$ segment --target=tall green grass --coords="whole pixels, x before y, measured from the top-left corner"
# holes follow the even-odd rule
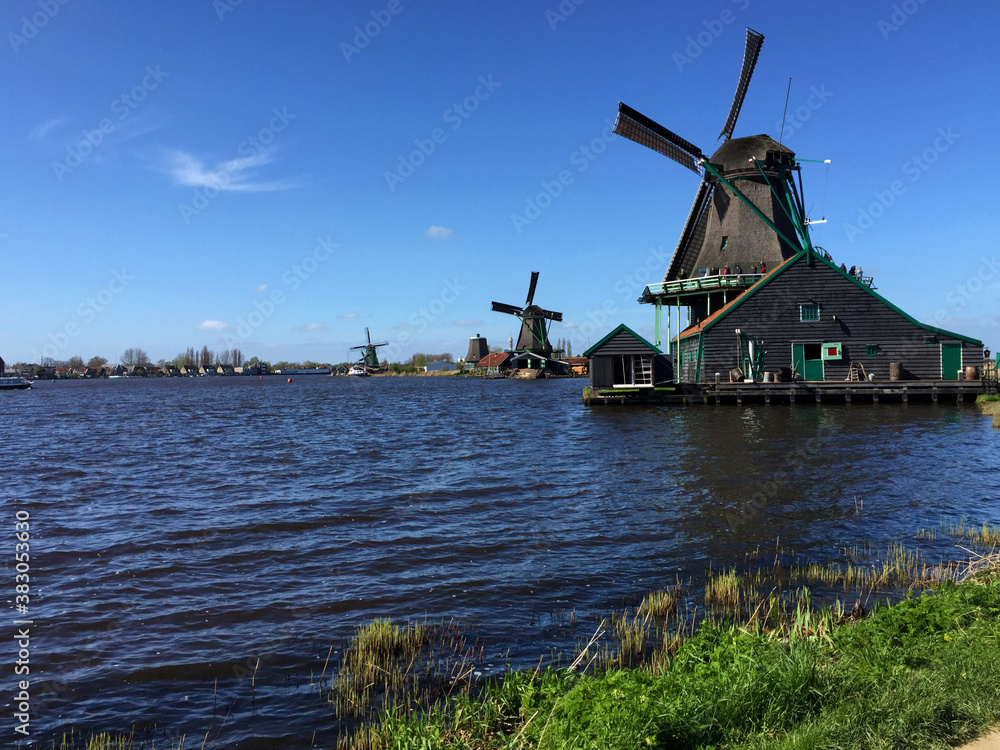
[[[895,543],[878,555],[869,547],[844,549],[842,559],[824,565],[785,563],[783,550],[776,549],[773,566],[765,565],[759,554],[748,555],[747,565],[709,572],[700,592],[680,584],[647,594],[637,605],[615,610],[581,646],[571,667],[512,672],[483,684],[471,682],[445,699],[415,711],[396,703],[340,745],[373,750],[441,749],[698,748],[702,747],[763,748],[944,747],[967,739],[1000,716],[1000,608],[1000,559],[986,550],[963,562],[926,560],[916,551]],[[997,528],[961,522],[942,525],[942,532],[987,550],[997,537]],[[812,585],[824,590],[825,606],[814,604]]]
[[[860,619],[802,603],[781,626],[770,629],[706,623],[671,656],[668,667],[656,673],[647,669],[609,669],[587,674],[554,669],[513,673],[476,696],[462,695],[448,712],[434,711],[412,716],[386,715],[383,725],[365,738],[368,748],[403,750],[410,748],[536,748],[540,750],[728,747],[764,749],[867,748],[943,748],[966,741],[1000,717],[1000,580],[945,583],[935,590],[911,596],[894,605],[878,605],[870,616]]]

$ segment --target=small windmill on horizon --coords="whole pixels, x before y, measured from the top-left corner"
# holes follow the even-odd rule
[[[358,362],[367,369],[380,370],[381,368],[377,355],[377,349],[388,345],[388,342],[374,344],[372,343],[369,329],[366,327],[367,344],[351,347],[351,351],[359,350],[363,350],[362,357]]]
[[[562,322],[562,313],[550,311],[542,308],[533,303],[539,272],[531,272],[529,288],[525,304],[521,307],[493,301],[492,306],[493,311],[514,315],[521,321],[520,331],[514,351],[519,352],[531,352],[550,357],[552,352],[552,347],[548,337],[548,332],[551,321]]]

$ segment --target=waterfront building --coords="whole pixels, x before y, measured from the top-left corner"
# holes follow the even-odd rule
[[[695,199],[662,282],[646,285],[638,301],[654,308],[654,337],[651,343],[621,325],[586,352],[591,358],[591,384],[598,388],[655,388],[656,384],[692,385],[723,382],[961,380],[965,368],[983,365],[982,341],[920,322],[877,293],[874,281],[855,266],[836,265],[828,251],[812,243],[803,196],[800,161],[791,150],[764,134],[733,139],[732,135],[764,37],[748,28],[743,65],[728,118],[719,137],[726,139],[712,155],[620,102],[614,132],[670,158],[701,177]]]

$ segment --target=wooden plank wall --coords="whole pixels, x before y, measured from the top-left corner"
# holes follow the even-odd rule
[[[842,360],[826,361],[824,375],[826,380],[846,380],[851,360],[860,363],[879,380],[889,379],[889,362],[900,362],[904,370],[904,377],[932,380],[941,380],[941,343],[962,343],[963,365],[981,365],[982,347],[920,328],[833,268],[820,261],[811,266],[802,259],[772,280],[757,294],[748,298],[705,334],[704,357],[701,374],[702,383],[714,379],[714,372],[726,372],[737,365],[736,328],[764,340],[765,370],[791,368],[793,343],[843,343]],[[810,303],[820,304],[820,321],[801,323],[799,305]],[[878,353],[873,356],[865,354],[867,345],[877,345]]]

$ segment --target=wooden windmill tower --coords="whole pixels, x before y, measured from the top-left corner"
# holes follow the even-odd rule
[[[551,321],[562,322],[562,313],[550,311],[534,305],[533,301],[539,273],[532,271],[525,305],[521,307],[493,301],[491,310],[513,315],[521,321],[520,331],[514,351],[518,355],[530,355],[523,360],[529,363],[533,360],[540,361],[551,359],[553,348],[548,337],[548,332]]]
[[[377,355],[377,348],[387,346],[388,342],[372,344],[369,330],[366,326],[367,344],[351,347],[351,351],[358,350],[363,350],[362,358],[358,361],[362,365],[367,369],[378,370],[381,368]]]
[[[677,304],[690,308],[691,322],[703,319],[761,278],[762,266],[769,271],[803,250],[812,250],[801,196],[801,177],[797,186],[792,176],[799,171],[794,153],[766,135],[731,138],[765,37],[748,27],[742,68],[733,102],[719,137],[725,142],[708,158],[697,146],[620,102],[614,132],[660,153],[694,172],[702,179],[662,284],[650,284],[639,301],[657,305],[656,345],[660,345],[660,306]],[[722,273],[728,264],[729,274]]]

